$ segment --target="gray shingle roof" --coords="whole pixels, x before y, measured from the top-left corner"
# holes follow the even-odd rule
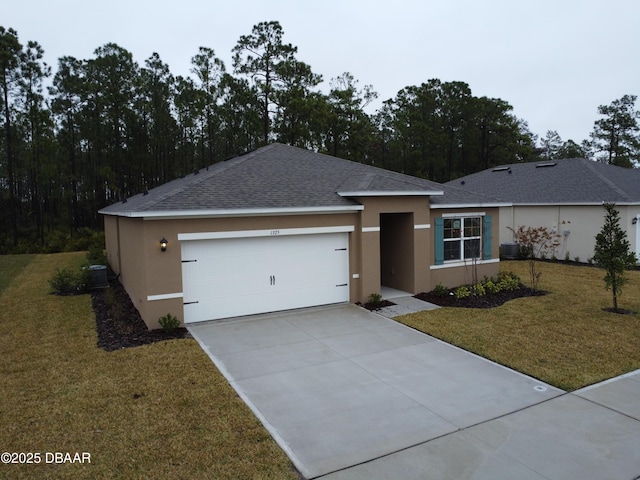
[[[605,202],[621,204],[640,203],[640,169],[629,169],[591,161],[586,159],[575,158],[546,162],[535,162],[506,165],[486,170],[451,181],[445,184],[469,192],[490,195],[502,201],[517,204],[533,205],[542,204],[598,204]]]
[[[174,180],[150,190],[147,194],[140,194],[102,209],[99,213],[111,215],[142,216],[149,215],[169,215],[176,212],[248,211],[257,209],[354,208],[360,204],[348,194],[433,195],[432,202],[443,203],[442,192],[453,199],[474,201],[482,196],[426,180],[294,147],[275,143],[238,157],[208,167],[186,177]]]

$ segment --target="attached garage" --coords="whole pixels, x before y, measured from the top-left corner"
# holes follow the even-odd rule
[[[160,328],[159,318],[172,313],[184,324],[346,302],[366,302],[372,294],[381,294],[383,285],[410,293],[428,291],[440,282],[452,287],[468,282],[468,266],[464,261],[434,265],[435,240],[432,224],[441,216],[498,216],[491,200],[415,177],[282,144],[271,144],[234,158],[200,169],[103,208],[107,256],[110,264],[149,329]],[[479,274],[491,276],[498,272],[496,241],[490,258],[479,259]],[[497,235],[498,222],[492,227]]]
[[[179,234],[177,239],[181,242],[184,322],[189,323],[349,301],[349,262],[348,235],[346,231],[318,233],[296,229],[286,230],[212,233]]]

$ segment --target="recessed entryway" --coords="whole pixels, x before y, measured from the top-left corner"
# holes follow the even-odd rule
[[[392,288],[382,284],[381,289],[381,295],[384,300],[391,300],[397,298],[411,296],[413,295],[409,292]]]
[[[380,270],[381,285],[397,290],[408,292],[414,292],[414,213],[382,213],[380,217]]]

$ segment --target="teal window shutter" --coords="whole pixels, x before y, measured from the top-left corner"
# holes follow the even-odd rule
[[[487,260],[492,258],[492,218],[489,214],[484,217],[484,232],[483,245],[484,243],[483,252],[483,259]]]
[[[435,218],[435,243],[434,247],[435,251],[435,265],[442,265],[444,262],[444,218]]]

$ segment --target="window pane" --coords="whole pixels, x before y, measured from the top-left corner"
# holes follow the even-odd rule
[[[464,218],[464,237],[478,237],[481,235],[480,230],[481,222],[479,217],[475,217],[471,218]]]
[[[481,245],[479,239],[473,239],[469,240],[464,240],[464,258],[476,258],[480,257],[480,249]]]
[[[461,227],[462,219],[444,219],[444,238],[460,238],[461,234]]]
[[[461,251],[460,246],[461,245],[460,241],[444,241],[444,261],[453,260],[460,260]]]

